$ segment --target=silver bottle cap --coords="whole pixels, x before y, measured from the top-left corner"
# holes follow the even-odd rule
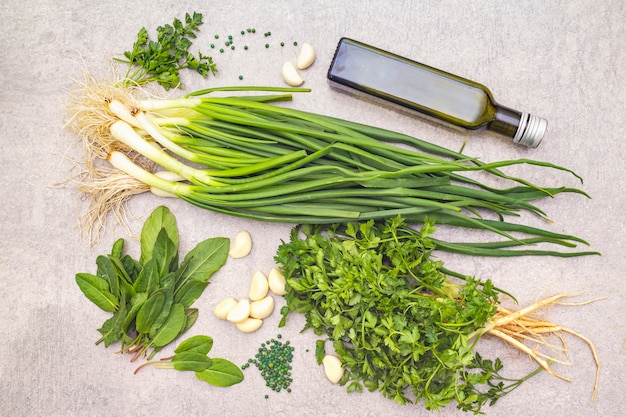
[[[514,142],[531,148],[537,148],[541,142],[545,133],[547,126],[547,121],[540,117],[526,113],[522,113],[519,126],[513,139]]]

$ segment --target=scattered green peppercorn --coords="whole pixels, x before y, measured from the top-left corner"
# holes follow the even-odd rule
[[[298,44],[297,40],[296,42],[295,40],[293,43],[294,46],[297,46]]]
[[[222,48],[220,48],[219,52],[222,53],[224,52],[224,49]]]
[[[268,397],[270,396],[266,394],[264,397],[266,399],[270,398]]]
[[[253,28],[251,29],[252,33],[255,33],[257,31]]]
[[[241,35],[245,35],[245,31],[242,30],[240,33]]]
[[[232,35],[228,35],[228,39],[231,40],[233,39]]]
[[[286,44],[283,42],[281,42],[280,45],[282,47]]]
[[[243,365],[247,368],[250,364],[254,364],[260,372],[266,383],[266,386],[277,393],[283,390],[291,391],[289,387],[292,381],[291,372],[292,368],[290,364],[293,358],[293,353],[294,349],[287,340],[284,344],[280,340],[272,339],[261,344],[254,359],[249,359],[247,363]],[[281,339],[282,335],[278,335],[276,339]]]
[[[230,41],[226,41],[225,44],[226,48],[227,47],[232,43]]]
[[[248,46],[246,44],[244,47],[244,50],[248,50]]]
[[[243,76],[241,75],[239,75],[239,80],[243,80]]]
[[[212,43],[211,45],[210,43],[210,47],[213,48],[216,46]]]
[[[235,50],[235,45],[231,45],[231,50]]]
[[[265,46],[265,48],[269,48],[270,45],[266,43]]]
[[[214,35],[215,39],[219,39],[219,35],[217,34]]]

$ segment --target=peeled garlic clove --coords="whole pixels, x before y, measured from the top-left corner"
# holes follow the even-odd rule
[[[218,319],[226,320],[229,313],[237,305],[237,301],[234,297],[230,297],[223,300],[217,304],[214,310],[214,314]]]
[[[251,301],[257,301],[262,299],[266,297],[269,290],[269,286],[267,277],[261,271],[257,271],[252,278],[248,296]]]
[[[271,296],[267,296],[260,300],[250,303],[250,317],[260,319],[264,319],[268,317],[272,314],[275,305],[274,300]]]
[[[231,322],[238,323],[243,321],[249,318],[250,310],[250,302],[246,299],[241,299],[228,313],[226,319]]]
[[[279,270],[273,267],[268,275],[268,281],[269,287],[272,292],[277,295],[281,295],[281,296],[286,294],[286,282],[285,278]]]
[[[333,383],[335,384],[339,382],[343,376],[344,372],[344,369],[339,358],[333,355],[325,355],[322,361],[326,377]]]
[[[235,324],[237,328],[241,331],[245,333],[250,333],[255,331],[259,329],[263,323],[263,320],[256,318],[248,318],[243,321]]]
[[[252,246],[252,239],[249,233],[246,230],[238,232],[232,242],[229,254],[232,258],[241,258],[246,256],[250,253]]]
[[[300,75],[297,69],[293,63],[288,61],[284,63],[282,69],[281,73],[284,80],[288,85],[296,87],[302,85],[304,81]]]
[[[303,44],[297,60],[297,67],[300,69],[305,69],[311,66],[315,60],[316,56],[315,51],[311,45],[307,43]]]

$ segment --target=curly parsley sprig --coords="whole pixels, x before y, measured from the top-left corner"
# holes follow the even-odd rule
[[[148,32],[144,26],[139,31],[132,50],[124,52],[125,59],[121,58],[115,60],[129,64],[122,85],[141,85],[155,81],[167,90],[181,87],[180,70],[187,68],[194,70],[206,78],[209,73],[215,74],[218,70],[211,57],[198,52],[197,56],[188,51],[192,43],[191,39],[196,38],[196,33],[202,23],[202,14],[194,11],[193,15],[186,13],[184,23],[176,17],[172,25],[168,24],[157,27],[157,41],[149,40]]]

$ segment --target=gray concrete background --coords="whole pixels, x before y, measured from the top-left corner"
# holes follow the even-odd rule
[[[77,218],[88,206],[71,184],[58,185],[76,172],[71,160],[81,155],[75,136],[63,128],[64,102],[83,69],[107,77],[110,58],[130,48],[141,25],[151,29],[193,11],[203,12],[205,22],[195,46],[215,57],[220,73],[214,78],[185,77],[186,91],[209,86],[240,84],[281,85],[280,66],[296,56],[292,41],[312,43],[319,55],[314,65],[303,74],[312,93],[296,97],[292,106],[402,131],[457,150],[466,139],[465,153],[488,161],[519,158],[539,159],[570,167],[585,179],[583,187],[593,199],[567,194],[540,204],[555,223],[543,226],[585,238],[604,255],[572,259],[544,258],[488,259],[440,254],[450,267],[493,281],[517,296],[522,306],[554,292],[587,291],[582,299],[607,296],[606,300],[581,307],[560,306],[548,311],[548,318],[581,332],[595,342],[602,365],[598,400],[590,402],[595,369],[589,351],[581,341],[568,338],[572,366],[557,366],[557,370],[573,380],[570,384],[542,373],[486,411],[489,416],[626,416],[625,385],[626,331],[624,327],[624,209],[625,49],[625,4],[622,0],[526,1],[365,1],[361,2],[321,1],[83,1],[7,0],[0,5],[0,35],[4,46],[0,69],[0,139],[3,146],[0,202],[0,416],[410,416],[430,414],[420,405],[398,406],[377,393],[349,394],[328,382],[314,360],[314,334],[299,333],[304,321],[296,316],[279,331],[277,313],[256,333],[245,335],[211,316],[214,305],[225,296],[245,296],[250,278],[256,270],[269,271],[277,245],[288,236],[290,225],[263,224],[204,212],[184,203],[141,194],[129,203],[131,230],[137,234],[147,215],[159,204],[167,203],[179,221],[182,254],[211,235],[233,237],[241,228],[251,231],[255,246],[248,259],[227,262],[199,301],[200,318],[189,334],[209,334],[216,340],[212,354],[240,363],[253,356],[260,343],[280,333],[295,346],[293,393],[269,393],[256,369],[247,369],[245,382],[227,389],[212,387],[183,372],[147,369],[134,376],[128,359],[94,344],[105,315],[83,297],[74,281],[75,272],[95,272],[95,256],[107,252],[114,239],[128,235],[111,221],[99,243],[91,249],[77,227]],[[523,149],[491,136],[466,137],[331,91],[324,77],[339,37],[350,36],[488,85],[499,103],[548,118],[549,126],[544,143],[536,150]],[[479,347],[484,356],[502,356],[509,375],[520,376],[534,369],[532,362],[487,339]],[[214,34],[235,35],[249,27],[256,27],[256,37],[245,35],[251,49],[219,52],[209,49]],[[557,185],[580,186],[573,177],[524,166],[511,171],[536,181]],[[443,416],[462,415],[451,405],[439,414]],[[265,31],[272,31],[270,49],[263,48]],[[129,241],[130,252],[137,252],[136,242]]]

